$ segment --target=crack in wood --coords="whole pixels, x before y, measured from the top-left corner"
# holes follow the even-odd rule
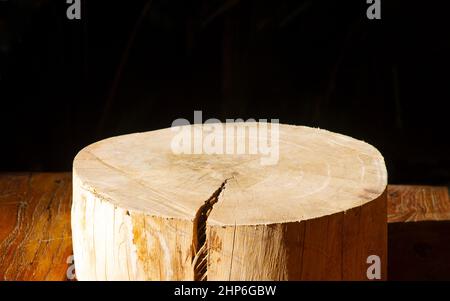
[[[216,191],[212,195],[198,210],[194,219],[194,223],[192,247],[192,263],[194,270],[194,281],[207,281],[207,265],[208,251],[206,237],[206,223],[209,216],[212,211],[214,204],[217,203],[222,192],[225,188],[226,184],[229,179],[226,179]]]

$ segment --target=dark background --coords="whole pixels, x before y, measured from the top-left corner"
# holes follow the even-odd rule
[[[83,147],[97,140],[114,135],[169,127],[175,118],[186,118],[193,121],[193,110],[203,110],[205,118],[279,118],[281,123],[308,125],[343,133],[368,142],[377,147],[385,157],[391,183],[449,184],[449,140],[447,103],[450,99],[450,22],[448,1],[416,1],[382,0],[382,20],[367,20],[365,0],[346,1],[304,0],[194,0],[140,1],[83,1],[82,20],[67,20],[66,15],[67,4],[62,0],[0,0],[0,171],[69,171],[74,156]]]

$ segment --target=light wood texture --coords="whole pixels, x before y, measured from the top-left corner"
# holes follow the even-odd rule
[[[71,266],[67,262],[72,253],[70,220],[71,196],[71,173],[41,173],[35,174],[29,173],[13,174],[0,174],[0,280],[67,280],[66,272]]]
[[[116,137],[98,142],[83,149],[74,159],[73,178],[72,231],[77,277],[82,280],[286,280],[308,279],[313,280],[366,279],[367,259],[369,255],[381,256],[382,277],[386,277],[387,244],[386,197],[387,175],[383,158],[374,147],[352,138],[323,130],[304,127],[280,125],[279,162],[275,165],[260,165],[260,155],[175,155],[170,147],[175,133],[169,129]],[[246,133],[247,144],[259,137]]]

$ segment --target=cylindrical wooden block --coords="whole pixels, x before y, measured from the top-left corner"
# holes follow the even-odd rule
[[[73,190],[72,229],[76,274],[79,280],[360,280],[367,279],[368,257],[374,254],[380,258],[382,280],[386,278],[387,244],[386,196],[387,174],[383,158],[374,147],[361,141],[324,130],[298,126],[281,125],[269,128],[272,146],[279,142],[277,162],[263,165],[261,158],[268,154],[230,152],[223,154],[209,154],[196,151],[192,154],[174,152],[174,140],[181,133],[167,129],[110,138],[88,146],[75,157],[73,168]],[[254,141],[260,142],[261,136],[249,130],[244,140],[247,147]],[[193,133],[195,126],[182,126],[182,130]],[[193,148],[199,138],[194,135],[191,140]]]

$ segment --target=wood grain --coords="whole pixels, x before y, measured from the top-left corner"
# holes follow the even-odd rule
[[[389,186],[388,201],[389,233],[388,271],[390,280],[450,280],[450,205],[447,187],[392,185]]]
[[[73,194],[72,219],[73,246],[78,280],[367,280],[367,259],[373,254],[381,259],[381,279],[386,279],[387,249],[387,225],[386,198],[387,174],[383,157],[374,147],[360,140],[321,129],[291,125],[250,122],[228,124],[215,124],[214,153],[205,152],[206,138],[211,139],[210,126],[191,125],[113,137],[91,144],[78,153],[73,162]],[[276,144],[276,162],[265,164],[261,153],[256,152],[257,146]],[[181,141],[190,149],[185,152],[176,152],[173,147]],[[302,255],[301,265],[290,265],[290,257]],[[224,152],[224,143],[245,150]],[[303,236],[296,239],[290,239],[299,229],[303,229]],[[197,152],[193,152],[192,146],[200,146]]]
[[[72,245],[70,229],[71,183],[71,173],[2,173],[0,179],[0,280],[67,280],[66,272],[70,266],[66,259],[72,254]],[[448,208],[448,189],[444,187],[401,185],[388,185],[388,204],[389,258],[388,271],[390,280],[450,279],[447,255],[450,253],[448,234],[450,230],[450,222],[444,220],[450,212]],[[298,224],[298,229],[287,233],[287,239],[300,241],[305,233],[304,224]],[[301,264],[301,254],[288,256],[288,265]],[[424,214],[424,212],[433,212],[433,214]],[[413,222],[413,216],[419,221]],[[143,236],[137,232],[138,237]]]
[[[450,220],[450,203],[448,195],[448,187],[419,186],[396,185],[390,185],[388,195],[388,219],[389,223],[400,222],[439,221]]]
[[[67,261],[72,252],[70,220],[71,196],[71,173],[25,173],[23,174],[0,174],[0,280],[67,280],[66,273],[69,266]]]

